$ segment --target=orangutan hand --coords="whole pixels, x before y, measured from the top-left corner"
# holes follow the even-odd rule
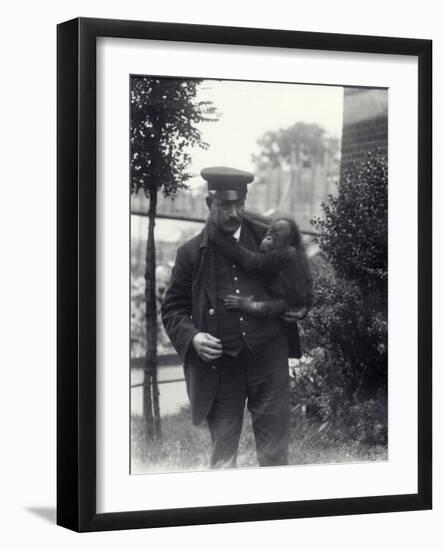
[[[301,320],[306,316],[308,312],[308,308],[307,306],[303,306],[303,307],[295,309],[290,309],[286,311],[283,315],[283,319],[289,324],[294,323]]]
[[[231,310],[240,310],[244,307],[245,303],[252,301],[253,297],[254,296],[242,297],[234,295],[229,295],[225,298],[224,303],[226,309]]]

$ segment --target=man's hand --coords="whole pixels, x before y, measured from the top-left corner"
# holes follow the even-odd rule
[[[309,307],[305,306],[300,308],[287,310],[283,315],[283,319],[288,323],[294,323],[301,320],[306,316],[308,311],[308,308]]]
[[[215,360],[222,355],[222,345],[220,339],[217,338],[208,333],[200,332],[193,337],[192,343],[195,350],[198,355],[202,359],[206,362],[210,362]]]

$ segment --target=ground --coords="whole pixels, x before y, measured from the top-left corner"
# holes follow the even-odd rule
[[[133,416],[131,420],[131,472],[135,474],[140,473],[207,469],[210,445],[209,433],[205,422],[199,426],[192,426],[189,408],[185,407],[177,414],[162,418],[162,440],[155,442],[145,442],[143,435],[143,424],[141,416]],[[367,446],[354,441],[340,442],[331,439],[329,431],[307,419],[301,419],[291,427],[289,454],[289,464],[293,465],[353,462],[382,461],[387,460],[387,448],[383,446]],[[257,467],[255,448],[249,413],[246,414],[240,444],[237,463],[239,467]]]

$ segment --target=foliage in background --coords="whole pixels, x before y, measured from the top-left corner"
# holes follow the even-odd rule
[[[337,197],[330,197],[329,202],[323,206],[324,217],[314,220],[314,226],[320,231],[319,244],[331,263],[338,276],[347,280],[354,280],[364,291],[376,288],[385,289],[387,280],[387,186],[388,176],[386,159],[378,153],[369,153],[367,159],[343,176],[339,184],[339,193]]]
[[[366,160],[352,169],[340,179],[338,196],[329,198],[328,203],[323,205],[324,217],[313,220],[313,226],[321,232],[318,240],[323,258],[330,267],[327,273],[314,273],[316,302],[301,327],[304,346],[308,353],[306,362],[295,369],[292,384],[292,404],[295,413],[299,404],[304,407],[304,412],[318,419],[321,431],[331,431],[337,439],[351,438],[366,444],[385,444],[387,440],[387,185],[387,160],[377,152],[368,155]]]
[[[131,327],[130,331],[131,349],[131,357],[138,357],[143,356],[146,352],[146,324],[145,301],[145,282],[143,277],[136,277],[131,271]]]
[[[131,112],[130,143],[130,164],[131,168],[130,183],[130,193],[136,193],[141,189],[149,199],[145,278],[146,350],[144,369],[143,404],[146,437],[157,439],[161,437],[161,429],[157,372],[157,332],[156,279],[156,257],[154,233],[158,191],[161,190],[165,196],[173,196],[179,188],[186,188],[186,182],[191,176],[188,170],[191,159],[191,148],[208,146],[203,140],[197,124],[210,120],[216,120],[216,112],[212,103],[197,101],[196,97],[200,80],[161,78],[146,76],[132,76],[130,90]]]
[[[131,154],[131,193],[137,193],[141,188],[148,197],[153,192],[161,189],[166,197],[174,195],[179,188],[187,188],[186,182],[192,175],[188,170],[191,159],[192,147],[208,148],[208,144],[203,141],[198,124],[207,121],[218,120],[215,106],[209,101],[196,101],[197,92],[202,80],[192,79],[157,78],[146,76],[132,76],[131,81],[131,127],[130,132]]]
[[[131,271],[131,358],[143,357],[146,353],[146,341],[145,282],[144,277],[135,275]],[[173,353],[174,350],[162,323],[160,310],[164,295],[164,290],[168,285],[170,278],[170,267],[163,265],[158,265],[156,269],[156,288],[157,310],[157,352],[158,356]]]
[[[258,140],[258,144],[261,150],[259,155],[253,157],[253,159],[259,169],[269,166],[282,166],[282,164],[295,165],[310,165],[316,162],[322,164],[326,149],[333,155],[338,154],[339,148],[339,142],[338,138],[327,135],[324,129],[317,124],[313,123],[298,122],[287,128],[274,131],[268,131]]]

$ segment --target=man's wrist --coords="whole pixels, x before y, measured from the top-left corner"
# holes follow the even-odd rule
[[[186,351],[185,356],[186,358],[186,356],[190,350],[196,351],[195,341],[195,337],[202,331],[196,330],[195,331],[190,337],[188,341],[187,351]]]

